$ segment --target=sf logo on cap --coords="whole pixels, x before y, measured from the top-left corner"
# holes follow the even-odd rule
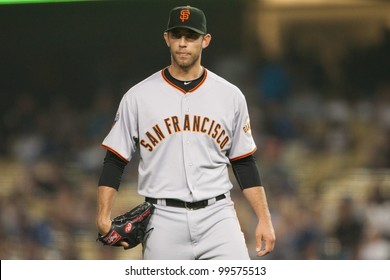
[[[182,22],[183,22],[189,19],[190,13],[190,11],[188,10],[181,10],[180,13],[180,18]]]

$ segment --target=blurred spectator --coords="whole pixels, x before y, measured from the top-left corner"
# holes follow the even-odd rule
[[[382,234],[376,229],[372,227],[368,227],[365,234],[365,238],[362,243],[360,251],[357,259],[368,260],[390,260],[390,242],[388,239],[384,238]]]
[[[315,202],[313,202],[310,208],[301,206],[299,212],[298,221],[299,227],[296,233],[294,241],[295,250],[297,253],[296,258],[304,260],[312,260],[321,259],[323,254],[323,250],[324,234],[322,231],[319,220],[315,212]]]
[[[373,237],[381,236],[390,240],[390,190],[387,191],[379,185],[374,185],[370,190],[368,195],[367,200],[365,207],[366,218],[367,222],[371,229],[370,235]]]
[[[261,163],[260,170],[262,174],[262,180],[264,185],[267,186],[267,190],[271,196],[270,199],[275,199],[279,197],[286,196],[296,196],[296,186],[294,180],[288,167],[284,164],[283,157],[284,153],[283,149],[285,148],[282,141],[275,137],[268,137],[270,138],[263,139],[261,155]]]
[[[284,102],[288,97],[290,93],[291,87],[291,83],[290,78],[285,68],[287,66],[280,61],[269,61],[264,64],[260,70],[258,74],[258,86],[260,95],[262,101],[267,102]]]
[[[354,204],[353,200],[350,198],[343,198],[340,203],[337,214],[337,219],[333,229],[333,236],[339,241],[341,248],[339,259],[358,259],[361,242],[363,239],[364,226],[364,222],[361,217],[357,213]]]

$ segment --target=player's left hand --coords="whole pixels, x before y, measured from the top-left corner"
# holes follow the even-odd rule
[[[273,226],[271,222],[266,222],[262,223],[258,222],[256,229],[256,250],[257,256],[262,257],[273,251],[275,244],[276,239],[275,234],[275,232]]]

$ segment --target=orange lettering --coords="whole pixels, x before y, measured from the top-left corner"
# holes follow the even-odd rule
[[[181,10],[180,14],[180,18],[182,22],[187,21],[185,20],[189,20],[190,12],[189,10]]]

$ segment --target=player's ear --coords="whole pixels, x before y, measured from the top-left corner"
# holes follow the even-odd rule
[[[202,48],[204,49],[207,48],[211,41],[211,35],[209,34],[207,34],[203,36],[202,44]]]
[[[164,32],[164,39],[168,47],[170,47],[170,44],[168,39],[169,39],[168,33],[166,32]]]

